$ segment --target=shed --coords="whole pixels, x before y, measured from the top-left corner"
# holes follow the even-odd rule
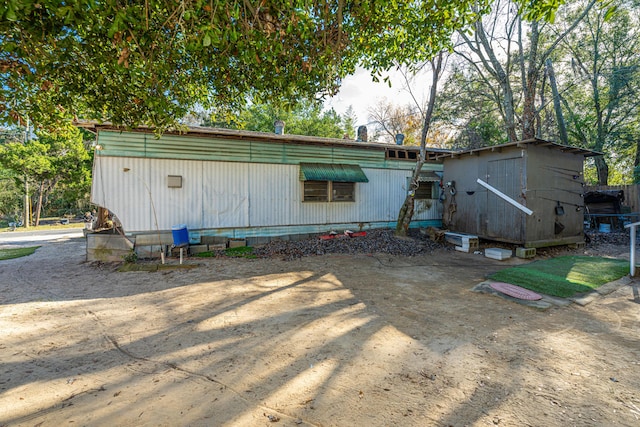
[[[122,129],[107,125],[83,125],[97,133],[97,145],[93,167],[92,202],[115,213],[127,236],[169,236],[173,226],[186,224],[192,244],[217,239],[246,239],[248,244],[262,243],[275,238],[299,238],[335,230],[362,230],[394,227],[408,188],[408,181],[416,164],[419,147],[415,147],[337,139],[213,128],[191,127],[157,136],[150,128]],[[412,227],[441,226],[442,206],[438,201],[442,162],[436,156],[450,151],[429,149]]]
[[[583,223],[584,208],[583,191],[584,182],[583,165],[585,157],[601,154],[585,149],[572,147],[538,139],[524,141],[440,155],[444,165],[444,226],[455,232],[474,234],[486,239],[511,243],[533,248],[584,242]]]

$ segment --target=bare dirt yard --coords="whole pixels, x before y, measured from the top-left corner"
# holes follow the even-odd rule
[[[413,426],[640,426],[640,305],[635,281],[582,307],[576,303],[539,310],[496,296],[470,290],[490,273],[526,261],[514,258],[502,261],[436,247],[414,257],[376,253],[326,254],[284,260],[278,256],[256,259],[190,258],[184,263],[194,268],[178,268],[176,258],[167,261],[177,268],[149,272],[117,272],[117,265],[86,263],[84,238],[43,244],[32,256],[0,262],[0,426]],[[605,254],[628,259],[628,245],[604,243],[569,253]],[[563,252],[561,248],[539,256],[551,256]]]

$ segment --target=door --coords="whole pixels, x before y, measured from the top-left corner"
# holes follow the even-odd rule
[[[487,189],[487,237],[499,240],[517,243],[524,241],[524,235],[525,213]],[[502,159],[488,162],[487,169],[488,174],[487,181],[493,187],[520,203],[525,204],[523,199],[524,177],[524,160],[521,156],[516,158]]]

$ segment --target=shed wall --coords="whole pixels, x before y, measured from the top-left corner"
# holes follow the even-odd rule
[[[581,154],[564,153],[545,147],[541,147],[535,150],[530,150],[527,195],[528,207],[534,211],[534,215],[527,218],[526,238],[527,242],[539,242],[543,244],[557,244],[567,241],[583,241],[584,201],[582,197],[583,191],[583,164],[584,158]],[[563,213],[558,216],[557,209],[558,205]]]
[[[535,247],[582,242],[583,210],[577,208],[582,206],[583,156],[543,146],[533,146],[521,147],[513,146],[491,151],[462,155],[458,157],[444,159],[444,181],[456,181],[457,194],[453,197],[448,192],[444,208],[443,224],[453,231],[474,234],[484,238]],[[478,184],[478,177],[522,205],[532,210],[533,214],[529,215]],[[555,214],[559,201],[563,215]],[[450,215],[452,202],[456,205],[455,212]]]

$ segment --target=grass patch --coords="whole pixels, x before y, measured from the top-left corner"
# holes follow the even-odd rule
[[[629,273],[629,263],[625,260],[597,257],[575,256],[563,256],[551,259],[536,261],[531,263],[506,269],[489,276],[493,280],[517,285],[536,292],[559,297],[569,297],[576,294],[588,292],[597,288],[604,284],[618,279]]]
[[[33,246],[35,247],[16,248],[4,249],[0,249],[0,260],[4,260],[18,258],[30,255],[34,253],[40,246]]]
[[[119,272],[154,272],[159,271],[178,270],[182,270],[196,268],[196,265],[179,264],[143,264],[125,263],[116,270]]]
[[[258,258],[253,252],[253,247],[247,246],[240,247],[228,248],[223,251],[208,251],[195,254],[195,256],[200,257],[214,257],[218,256],[223,252],[225,256],[230,257],[241,258],[254,259]]]

